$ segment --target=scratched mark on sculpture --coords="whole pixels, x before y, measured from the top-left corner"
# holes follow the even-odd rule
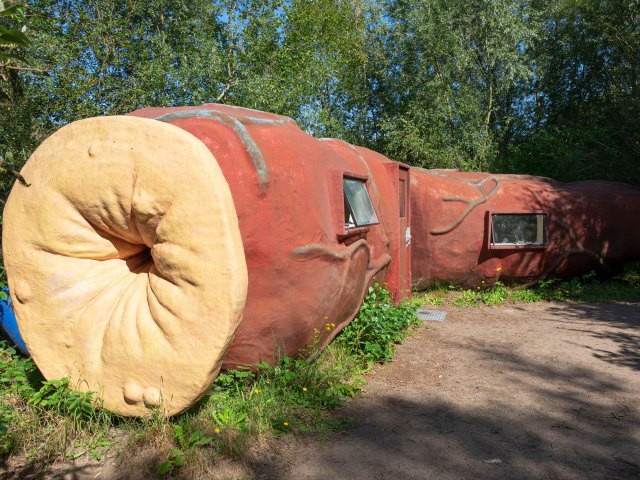
[[[277,120],[260,118],[240,115],[233,115],[214,109],[191,109],[168,113],[153,119],[164,122],[194,118],[202,118],[216,121],[232,129],[243,144],[256,170],[259,181],[259,188],[262,193],[265,192],[269,182],[269,172],[262,152],[247,129],[245,125],[264,125],[283,126],[294,121],[288,117],[283,117]]]
[[[448,233],[457,228],[472,211],[478,206],[485,203],[499,190],[501,183],[497,177],[493,176],[489,176],[483,179],[467,181],[467,183],[474,186],[483,196],[473,199],[455,196],[449,196],[441,198],[445,202],[462,202],[467,204],[467,206],[457,219],[447,226],[439,229],[434,229],[429,232],[433,235],[440,235]],[[483,192],[482,185],[489,181],[493,181],[494,185],[490,191],[486,193]],[[447,176],[441,174],[439,176]]]

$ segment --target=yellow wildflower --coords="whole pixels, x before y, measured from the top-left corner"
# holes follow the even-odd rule
[[[220,429],[216,427],[214,430],[215,433],[218,434],[220,433]]]
[[[302,389],[305,393],[307,391],[307,387],[303,387]]]
[[[284,421],[286,422],[283,422],[284,427],[285,426],[288,426],[289,425],[288,422]]]
[[[254,390],[255,393],[259,393],[260,391],[260,389],[256,388]]]

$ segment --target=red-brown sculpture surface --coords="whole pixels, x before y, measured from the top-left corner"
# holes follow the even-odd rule
[[[597,181],[563,184],[547,178],[515,175],[504,175],[441,170],[413,169],[412,174],[412,201],[414,241],[412,260],[413,285],[419,288],[437,280],[473,287],[484,281],[502,280],[507,282],[526,283],[553,276],[566,277],[586,273],[593,269],[609,269],[631,260],[640,258],[640,234],[628,226],[630,219],[636,218],[640,199],[640,189],[625,184]],[[490,237],[491,217],[500,214],[538,214],[546,216],[544,238],[541,244],[523,244],[495,245]]]
[[[289,118],[251,110],[218,105],[205,105],[200,107],[150,108],[136,111],[131,114],[172,123],[201,140],[213,153],[229,184],[237,213],[249,274],[248,294],[243,319],[224,361],[227,368],[265,360],[270,362],[279,354],[296,354],[316,341],[323,347],[355,316],[367,290],[374,280],[395,284],[397,293],[401,287],[393,277],[394,262],[392,252],[399,242],[398,226],[392,213],[398,209],[392,174],[395,164],[374,152],[335,140],[318,140],[306,134]],[[345,229],[344,218],[343,180],[346,176],[365,180],[381,223],[361,228]]]

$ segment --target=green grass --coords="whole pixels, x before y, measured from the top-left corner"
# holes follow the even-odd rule
[[[603,302],[624,301],[631,302],[640,301],[640,264],[630,264],[622,271],[608,279],[599,278],[593,272],[582,277],[566,281],[549,280],[540,283],[539,289],[546,300],[588,302]]]
[[[242,459],[251,446],[268,444],[277,436],[307,434],[319,436],[344,427],[348,419],[337,417],[332,411],[347,399],[359,394],[365,382],[364,373],[374,364],[389,361],[395,352],[395,345],[402,340],[416,323],[414,309],[409,302],[393,305],[388,292],[379,286],[371,287],[357,318],[321,353],[314,344],[298,358],[283,356],[272,365],[265,362],[220,374],[204,397],[192,408],[179,416],[168,418],[159,412],[151,411],[149,418],[127,419],[112,415],[100,408],[94,394],[74,392],[67,379],[44,381],[31,359],[22,357],[6,342],[0,343],[0,458],[18,454],[44,468],[53,461],[76,458],[87,455],[97,459],[109,451],[149,476],[167,476],[189,478],[207,477],[215,468],[216,463],[225,458]]]
[[[548,301],[571,302],[609,302],[620,301],[635,302],[640,301],[640,263],[633,263],[628,265],[621,271],[607,278],[598,277],[595,272],[568,280],[551,279],[538,282],[536,286],[529,288],[522,288],[517,286],[509,287],[499,280],[492,285],[486,285],[482,284],[474,289],[460,289],[451,285],[437,284],[425,292],[415,295],[412,301],[413,305],[430,305],[434,306],[449,305],[460,308],[471,307],[476,307],[480,305],[496,306],[508,303]]]
[[[67,379],[45,381],[40,375],[31,359],[23,357],[5,341],[0,341],[0,456],[5,456],[14,452],[22,452],[27,459],[36,465],[45,463],[61,457],[72,459],[86,453],[96,458],[100,457],[100,450],[111,443],[104,437],[108,428],[118,423],[118,418],[95,406],[92,392],[78,392],[71,388]]]
[[[431,285],[426,290],[419,292],[414,292],[410,301],[414,307],[419,307],[423,305],[437,306],[441,306],[452,291],[456,289],[456,287],[447,283],[437,281]]]
[[[513,299],[512,294],[513,290],[507,288],[502,282],[498,281],[495,284],[489,287],[479,287],[475,290],[470,289],[462,291],[460,295],[452,301],[452,305],[456,307],[474,307],[483,304],[489,306],[495,306],[503,304],[509,299]],[[536,301],[538,297],[532,298],[532,301]]]

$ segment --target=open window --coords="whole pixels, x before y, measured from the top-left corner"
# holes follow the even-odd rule
[[[371,225],[380,223],[378,218],[364,180],[346,177],[343,178],[344,201],[344,221],[346,229]]]
[[[489,221],[490,230],[489,233],[489,240],[490,248],[541,248],[547,245],[548,241],[547,236],[547,215],[544,213],[491,213]]]

